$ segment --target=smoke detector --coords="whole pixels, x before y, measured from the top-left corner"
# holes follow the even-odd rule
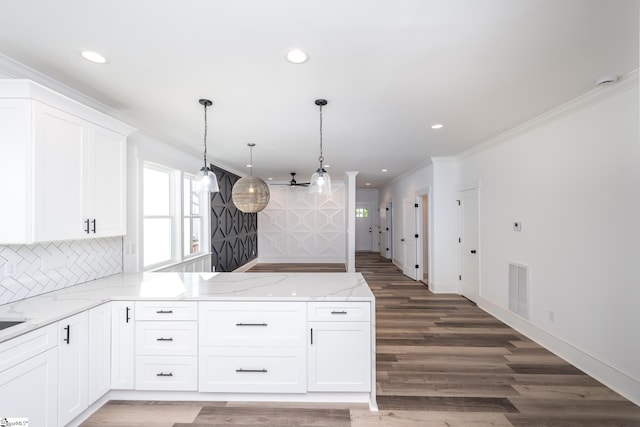
[[[596,84],[597,86],[601,86],[608,85],[614,83],[618,80],[618,76],[613,74],[614,75],[607,75],[603,76],[596,80]]]

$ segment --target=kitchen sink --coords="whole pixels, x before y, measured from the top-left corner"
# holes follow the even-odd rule
[[[25,322],[25,320],[13,321],[4,321],[0,320],[0,330],[2,330]]]

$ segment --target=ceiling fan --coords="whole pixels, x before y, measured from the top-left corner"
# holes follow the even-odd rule
[[[290,172],[290,173],[292,177],[288,184],[271,184],[274,185],[285,185],[293,187],[306,187],[311,183],[307,182],[297,182],[295,178],[296,172]]]

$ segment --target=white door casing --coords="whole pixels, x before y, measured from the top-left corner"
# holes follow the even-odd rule
[[[461,219],[460,224],[461,230],[460,234],[461,260],[461,294],[472,301],[477,302],[479,294],[479,255],[478,251],[479,243],[479,221],[478,198],[478,192],[477,188],[460,191]]]

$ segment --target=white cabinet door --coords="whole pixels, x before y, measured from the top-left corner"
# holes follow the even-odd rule
[[[88,312],[85,311],[58,322],[59,332],[59,346],[58,417],[58,424],[63,426],[84,411],[88,406]]]
[[[135,358],[135,334],[134,311],[134,303],[131,301],[111,301],[112,316],[111,319],[112,324],[111,361],[111,389],[120,389],[133,390],[135,378],[134,374]]]
[[[106,303],[89,310],[89,342],[88,365],[88,388],[89,386],[88,404],[90,405],[109,391],[111,380],[111,307],[110,303]]]
[[[58,402],[57,398],[58,388],[58,348],[52,348],[0,373],[0,413],[2,417],[13,418],[28,418],[30,425],[37,426],[54,427],[58,425]]]
[[[125,204],[126,196],[126,184],[125,180],[126,168],[126,138],[122,135],[102,127],[91,124],[89,128],[89,143],[85,160],[85,177],[87,184],[85,195],[84,218],[90,220],[90,237],[102,237],[126,234],[126,208]]]
[[[371,388],[371,363],[370,322],[308,322],[310,338],[308,345],[308,391],[355,392],[369,392]]]
[[[34,225],[33,241],[47,241],[71,239],[83,237],[83,194],[85,190],[83,167],[86,146],[88,138],[87,124],[84,120],[38,102],[33,102],[34,125],[33,148],[34,163],[33,176],[33,192],[32,196]]]

